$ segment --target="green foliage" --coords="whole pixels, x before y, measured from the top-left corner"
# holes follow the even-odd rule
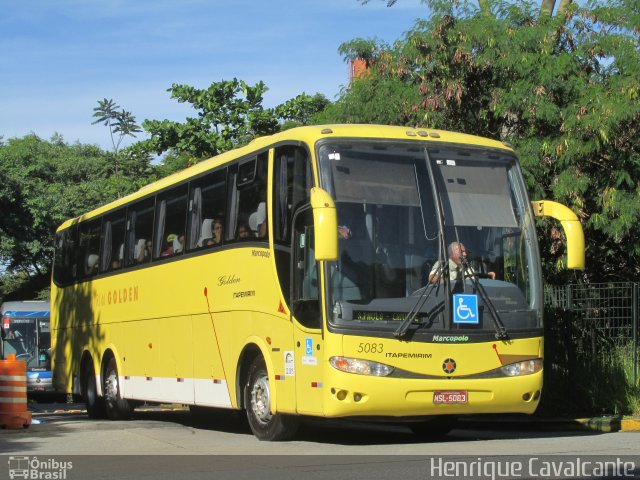
[[[313,123],[317,124],[334,123],[361,123],[395,125],[400,124],[411,125],[420,123],[420,117],[411,106],[419,100],[418,92],[413,88],[407,85],[401,80],[390,77],[380,77],[367,75],[362,78],[353,82],[348,93],[342,95],[336,103],[328,105],[324,110],[313,117]]]
[[[544,415],[557,416],[562,415],[585,416],[608,414],[640,414],[640,385],[634,385],[633,376],[633,343],[620,344],[604,337],[596,325],[582,318],[572,315],[571,311],[547,306],[545,313],[545,355],[544,388],[540,406],[538,412]]]
[[[95,107],[93,116],[97,119],[91,124],[96,124],[101,123],[105,126],[109,127],[111,139],[114,151],[117,154],[122,141],[127,136],[136,137],[135,133],[138,133],[142,131],[135,121],[135,117],[129,112],[124,110],[118,110],[120,107],[111,99],[98,100],[98,107]]]
[[[328,106],[330,102],[324,95],[317,93],[312,96],[303,93],[289,100],[275,108],[275,113],[278,118],[284,120],[281,129],[284,130],[298,126],[303,126],[308,125],[312,117],[320,113]]]
[[[511,142],[518,151],[532,198],[551,198],[571,207],[583,221],[587,240],[587,279],[636,279],[640,271],[640,230],[635,227],[640,220],[640,109],[638,79],[640,75],[639,4],[630,0],[596,1],[580,6],[563,4],[559,17],[540,12],[540,5],[522,1],[492,0],[482,3],[482,12],[474,2],[428,1],[433,14],[429,20],[421,21],[388,51],[370,41],[356,40],[344,45],[339,51],[349,59],[358,51],[377,52],[368,76],[355,82],[322,117],[324,122],[340,121],[393,123],[461,131]],[[565,275],[557,267],[564,250],[557,247],[557,224],[543,221],[541,238],[546,279],[559,282]],[[378,95],[376,87],[385,92]]]
[[[268,89],[262,81],[252,87],[239,79],[228,81],[213,82],[207,89],[200,89],[187,85],[173,84],[168,90],[171,94],[171,98],[177,99],[180,103],[190,103],[197,112],[196,118],[188,118],[183,123],[167,120],[145,120],[142,125],[151,136],[148,140],[142,141],[138,147],[145,151],[160,154],[169,151],[186,155],[196,161],[207,158],[248,143],[255,137],[275,133],[280,128],[273,112],[262,107],[263,95]]]
[[[385,52],[389,52],[389,46],[379,39],[376,38],[372,39],[355,39],[341,44],[338,49],[338,53],[342,55],[344,60],[352,61],[358,59],[366,60],[367,64],[372,64]]]
[[[53,241],[56,228],[65,220],[78,215],[116,198],[116,184],[113,172],[111,155],[92,145],[66,144],[60,136],[54,136],[49,142],[32,135],[28,135],[22,138],[12,138],[0,145],[0,243],[0,261],[8,274],[20,272],[30,277],[37,276],[48,278],[53,255]],[[124,155],[122,159],[123,190],[128,193],[145,183],[150,171],[148,159]]]
[[[135,121],[135,117],[129,112],[124,110],[118,110],[120,107],[111,99],[98,100],[98,107],[95,107],[93,116],[97,119],[92,124],[101,123],[109,128],[111,140],[113,147],[113,161],[117,195],[121,196],[120,179],[120,163],[127,160],[121,158],[120,150],[120,146],[124,138],[128,136],[136,137],[135,133],[138,133],[142,131]]]

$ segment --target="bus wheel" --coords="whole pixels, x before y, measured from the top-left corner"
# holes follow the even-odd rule
[[[131,418],[131,407],[127,400],[121,398],[121,393],[119,388],[119,384],[117,368],[115,358],[111,357],[108,363],[105,371],[104,384],[104,396],[106,411],[108,418],[112,420],[125,420]]]
[[[103,398],[98,396],[97,391],[96,380],[93,366],[90,366],[85,369],[84,384],[84,390],[83,394],[86,405],[87,413],[90,419],[94,419],[105,418],[105,406]]]
[[[286,440],[292,438],[297,431],[299,424],[299,419],[295,417],[277,413],[273,414],[270,409],[270,389],[267,371],[264,361],[261,357],[257,357],[253,362],[249,370],[247,383],[244,393],[244,401],[248,420],[251,430],[258,439],[271,441]]]
[[[440,417],[410,424],[410,427],[414,434],[421,437],[428,438],[440,437],[445,435],[451,431],[457,425],[457,417],[442,416]]]

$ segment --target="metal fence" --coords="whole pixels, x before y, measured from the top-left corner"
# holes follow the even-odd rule
[[[577,336],[588,337],[587,347],[595,355],[606,355],[614,350],[619,356],[621,351],[629,365],[634,385],[638,382],[639,345],[638,332],[640,326],[639,313],[640,309],[639,300],[640,283],[626,282],[625,283],[573,284],[558,286],[546,286],[545,291],[545,305],[547,310],[564,311],[569,313],[577,327]]]

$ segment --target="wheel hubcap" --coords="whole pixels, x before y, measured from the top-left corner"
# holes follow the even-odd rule
[[[251,391],[251,408],[258,420],[259,420],[263,423],[267,423],[271,419],[272,415],[270,411],[270,399],[268,377],[265,375],[258,378],[254,384]]]
[[[118,380],[116,375],[114,371],[109,372],[108,376],[105,381],[105,398],[111,401],[115,401],[117,399],[118,385]]]

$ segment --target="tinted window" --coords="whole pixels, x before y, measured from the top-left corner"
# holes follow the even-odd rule
[[[133,265],[147,262],[151,260],[154,210],[155,203],[153,197],[128,207],[127,217],[127,231],[125,261],[126,265]]]
[[[226,194],[226,168],[191,182],[189,198],[188,250],[218,246],[223,243],[224,237]]]
[[[103,222],[102,230],[103,246],[103,254],[100,267],[102,272],[117,270],[123,266],[124,260],[124,255],[126,224],[126,217],[125,210],[123,209],[105,216]]]
[[[240,174],[235,175],[234,191],[232,193],[229,207],[231,218],[228,226],[235,232],[234,239],[240,241],[257,240],[268,241],[267,197],[266,199],[267,185],[268,152],[264,152],[255,158],[255,168],[251,167],[252,161],[241,163]],[[252,177],[249,172],[254,172]]]
[[[97,219],[81,223],[79,229],[79,254],[78,263],[80,267],[79,276],[84,277],[92,276],[98,273],[100,262],[101,219]]]
[[[187,186],[185,185],[173,189],[158,196],[156,204],[156,223],[154,249],[154,258],[178,255],[184,253],[187,211]]]
[[[77,226],[72,226],[56,234],[54,268],[53,275],[56,283],[63,285],[71,282],[75,280],[77,273],[77,257],[76,253],[77,247]]]
[[[291,242],[291,223],[293,214],[298,207],[308,202],[310,194],[310,190],[313,185],[313,178],[306,150],[299,147],[286,146],[275,150],[275,187],[273,193],[274,203],[274,241],[289,246]]]

